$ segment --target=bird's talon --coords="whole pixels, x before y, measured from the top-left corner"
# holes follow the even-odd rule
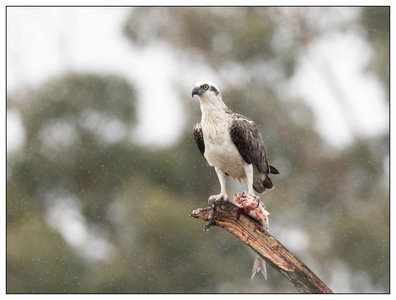
[[[223,200],[227,202],[229,202],[229,199],[228,195],[220,194],[218,195],[213,195],[209,197],[208,201],[208,205],[214,207],[214,203],[218,201]]]

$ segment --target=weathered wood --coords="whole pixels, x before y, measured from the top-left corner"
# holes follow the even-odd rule
[[[198,208],[192,212],[191,217],[198,218],[208,221],[204,228],[206,231],[211,226],[218,226],[225,229],[233,234],[250,247],[270,265],[292,282],[297,290],[302,293],[333,293],[310,269],[289,251],[276,239],[265,230],[258,229],[259,222],[242,213],[238,221],[236,219],[238,209],[234,204],[223,201],[217,201],[214,208]]]

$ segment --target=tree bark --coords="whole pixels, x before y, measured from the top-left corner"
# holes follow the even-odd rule
[[[234,235],[250,247],[270,265],[278,271],[294,284],[295,288],[301,293],[333,293],[311,270],[288,250],[275,238],[265,230],[261,228],[259,223],[245,214],[241,214],[239,220],[236,219],[238,211],[238,207],[231,203],[223,201],[219,201],[215,203],[215,207],[201,208],[194,210],[190,216],[208,221],[204,228],[206,231],[211,226],[218,226],[225,229]]]

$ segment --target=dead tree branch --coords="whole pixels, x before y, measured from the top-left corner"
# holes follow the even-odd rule
[[[265,230],[257,229],[258,222],[242,213],[238,221],[236,219],[238,208],[233,204],[224,201],[220,201],[215,204],[214,209],[209,207],[207,208],[198,208],[192,212],[191,217],[198,218],[208,221],[203,229],[208,230],[210,226],[218,226],[225,229],[234,235],[250,247],[270,265],[292,282],[297,290],[302,293],[333,293],[310,269],[281,244],[281,243]]]

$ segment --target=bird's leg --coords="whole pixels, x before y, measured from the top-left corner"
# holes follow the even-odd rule
[[[210,196],[208,201],[208,205],[212,206],[214,202],[223,199],[226,201],[230,201],[229,200],[226,190],[226,180],[224,172],[220,169],[219,168],[215,168],[215,170],[219,179],[221,190],[220,194]]]
[[[251,164],[246,164],[244,167],[244,169],[246,177],[246,183],[248,190],[248,195],[257,199],[259,199],[259,197],[255,195],[253,187],[253,165]]]

